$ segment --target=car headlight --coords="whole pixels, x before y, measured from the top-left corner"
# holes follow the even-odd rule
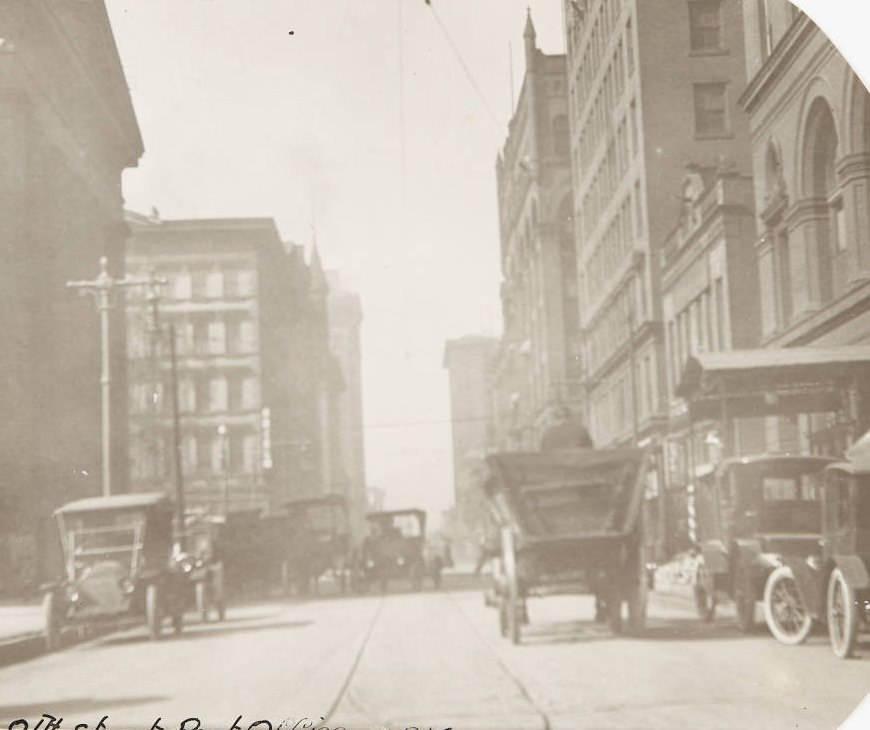
[[[68,597],[71,603],[79,603],[81,597],[78,591],[74,590],[69,593]]]

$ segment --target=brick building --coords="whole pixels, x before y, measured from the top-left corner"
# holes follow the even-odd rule
[[[324,486],[328,428],[324,423],[336,368],[328,343],[322,274],[315,256],[309,266],[300,246],[284,247],[272,219],[161,220],[130,216],[133,234],[127,250],[127,271],[140,275],[154,274],[169,281],[159,305],[161,325],[175,327],[182,470],[187,505],[216,513],[250,509],[274,509],[289,498],[321,493]],[[127,301],[130,413],[131,483],[138,489],[169,488],[173,473],[170,363],[166,339],[153,334],[151,316],[142,291]]]
[[[524,33],[526,73],[504,147],[497,159],[497,175],[501,250],[503,331],[493,376],[496,441],[499,448],[537,448],[542,433],[550,423],[554,406],[571,404],[578,412],[582,410],[579,364],[579,337],[575,250],[573,233],[568,105],[564,55],[547,55],[537,48],[534,25],[529,14]]]
[[[123,274],[124,223],[120,173],[135,165],[144,151],[139,129],[103,2],[72,3],[55,0],[11,0],[0,4],[0,126],[3,135],[0,144],[0,319],[5,341],[0,356],[0,402],[7,416],[0,427],[0,464],[3,474],[0,495],[0,589],[13,592],[39,584],[50,562],[45,547],[57,544],[49,513],[65,500],[100,494],[100,324],[92,299],[77,297],[64,286],[68,279],[92,279],[98,272],[98,258],[106,255],[112,275]],[[113,485],[123,491],[126,473],[126,402],[120,397],[113,402]],[[123,393],[125,372],[123,315],[119,308],[111,316],[111,375]]]
[[[659,250],[681,213],[680,191],[688,165],[750,171],[749,125],[737,102],[746,80],[741,5],[735,2],[711,0],[579,0],[565,0],[574,209],[579,279],[580,322],[584,339],[584,364],[590,429],[597,444],[606,445],[660,438],[666,429],[666,378]]]

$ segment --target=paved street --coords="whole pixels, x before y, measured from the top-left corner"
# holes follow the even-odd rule
[[[326,718],[325,727],[359,728],[452,727],[456,730],[563,728],[699,728],[830,729],[842,722],[870,690],[870,647],[865,646],[860,659],[836,661],[823,635],[813,637],[805,647],[781,647],[762,631],[749,637],[739,635],[726,614],[714,626],[699,626],[685,600],[664,594],[652,597],[650,629],[644,638],[615,638],[591,621],[591,601],[577,596],[533,600],[523,646],[513,647],[498,636],[494,611],[485,607],[477,590],[361,597],[297,603],[263,603],[234,609],[224,624],[191,625],[183,638],[150,643],[138,629],[0,670],[0,728],[23,716],[33,723],[44,711],[64,718],[64,727],[87,722],[92,729],[103,714],[110,730],[149,729],[159,716],[161,727],[171,730],[187,717],[199,717],[204,728],[229,728],[240,714],[243,729],[260,718],[290,728],[303,717]]]

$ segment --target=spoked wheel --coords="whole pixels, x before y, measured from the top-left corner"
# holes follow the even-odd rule
[[[755,623],[755,598],[749,578],[744,571],[738,571],[735,582],[734,593],[734,599],[736,610],[736,615],[739,628],[743,633],[749,633],[754,629]]]
[[[624,628],[623,624],[622,601],[622,593],[618,584],[613,586],[607,591],[606,606],[607,622],[610,629],[614,634],[622,634]]]
[[[699,619],[706,623],[712,622],[715,616],[717,603],[714,583],[709,573],[705,567],[700,566],[696,572],[694,590],[694,596],[696,609]]]
[[[62,626],[61,610],[57,595],[53,592],[47,592],[43,598],[42,606],[44,622],[44,634],[46,651],[52,652],[59,649]]]
[[[857,638],[858,621],[856,593],[846,580],[844,575],[839,568],[834,568],[829,581],[827,595],[827,619],[830,641],[834,654],[839,658],[849,658],[854,651]]]
[[[522,607],[520,595],[516,555],[513,534],[509,528],[502,528],[502,557],[505,574],[506,594],[503,600],[506,604],[507,633],[513,644],[521,643]]]
[[[161,593],[157,585],[152,583],[147,586],[145,597],[145,603],[146,623],[149,635],[152,640],[160,639],[162,627],[162,618]]]
[[[791,568],[783,565],[775,569],[766,580],[763,604],[766,623],[773,636],[781,643],[788,645],[797,645],[804,642],[812,629],[812,618],[807,612],[799,594]]]

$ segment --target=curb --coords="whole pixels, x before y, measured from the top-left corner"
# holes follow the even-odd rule
[[[25,661],[45,653],[45,641],[41,634],[28,634],[7,639],[0,641],[0,666],[4,666],[15,663]]]

